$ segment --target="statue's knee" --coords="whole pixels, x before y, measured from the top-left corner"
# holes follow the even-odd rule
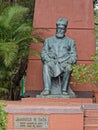
[[[70,71],[67,67],[65,72],[67,73],[71,73],[71,69]]]
[[[44,63],[43,68],[47,69],[48,67],[46,63],[45,65]]]
[[[49,70],[49,66],[46,64],[43,65],[43,70],[44,72],[48,72]]]
[[[66,70],[67,72],[71,72],[72,70],[72,64],[71,66],[70,64],[66,66]]]

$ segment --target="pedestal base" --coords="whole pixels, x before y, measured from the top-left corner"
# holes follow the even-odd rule
[[[48,96],[40,95],[35,96],[38,98],[75,98],[77,96],[75,95],[46,95]]]
[[[37,101],[38,99],[35,98],[35,100],[32,100],[32,103],[28,98],[28,102],[21,101],[17,102],[10,102],[7,104],[6,109],[7,110],[9,114],[8,115],[8,121],[7,130],[43,130],[63,130],[83,130],[83,116],[84,112],[81,106],[81,104],[73,103],[71,103],[61,102],[57,100],[57,102],[56,102],[52,100],[52,102],[48,100],[47,102],[44,101],[46,99],[40,99],[39,101]],[[43,100],[43,101],[44,102],[40,101],[41,100]]]

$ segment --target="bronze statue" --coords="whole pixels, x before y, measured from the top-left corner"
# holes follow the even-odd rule
[[[56,85],[57,84],[59,83],[59,84],[61,87],[61,95],[69,95],[71,92],[73,95],[73,92],[70,87],[69,85],[71,73],[73,71],[69,68],[76,63],[77,59],[76,49],[74,40],[66,36],[65,35],[67,29],[68,21],[67,19],[63,18],[59,18],[56,23],[56,35],[52,37],[46,39],[43,47],[41,55],[42,59],[43,67],[43,74],[44,90],[40,94],[44,96],[51,95],[52,83],[53,82],[57,79],[60,81],[57,83],[56,81]]]

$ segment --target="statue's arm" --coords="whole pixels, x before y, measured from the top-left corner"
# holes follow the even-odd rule
[[[44,44],[42,49],[41,56],[43,62],[49,62],[50,60],[49,56],[48,55],[48,47],[49,49],[48,44],[48,40],[45,40]]]
[[[74,64],[77,62],[77,55],[75,42],[72,40],[70,44],[70,57],[68,61],[69,63]]]

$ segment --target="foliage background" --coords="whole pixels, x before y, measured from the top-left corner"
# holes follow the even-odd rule
[[[8,113],[4,110],[5,106],[5,105],[0,103],[0,130],[6,130],[7,122],[8,122],[7,119],[7,115]]]
[[[2,1],[0,5],[0,98],[7,99],[15,100],[19,98],[20,90],[20,82],[23,76],[26,72],[27,65],[28,61],[29,47],[32,41],[36,42],[41,40],[42,39],[33,35],[32,36],[32,32],[36,30],[32,28],[32,20],[34,9],[34,0],[28,0],[30,1],[24,0],[20,0],[22,1],[16,0],[18,1],[5,1],[7,2]]]

